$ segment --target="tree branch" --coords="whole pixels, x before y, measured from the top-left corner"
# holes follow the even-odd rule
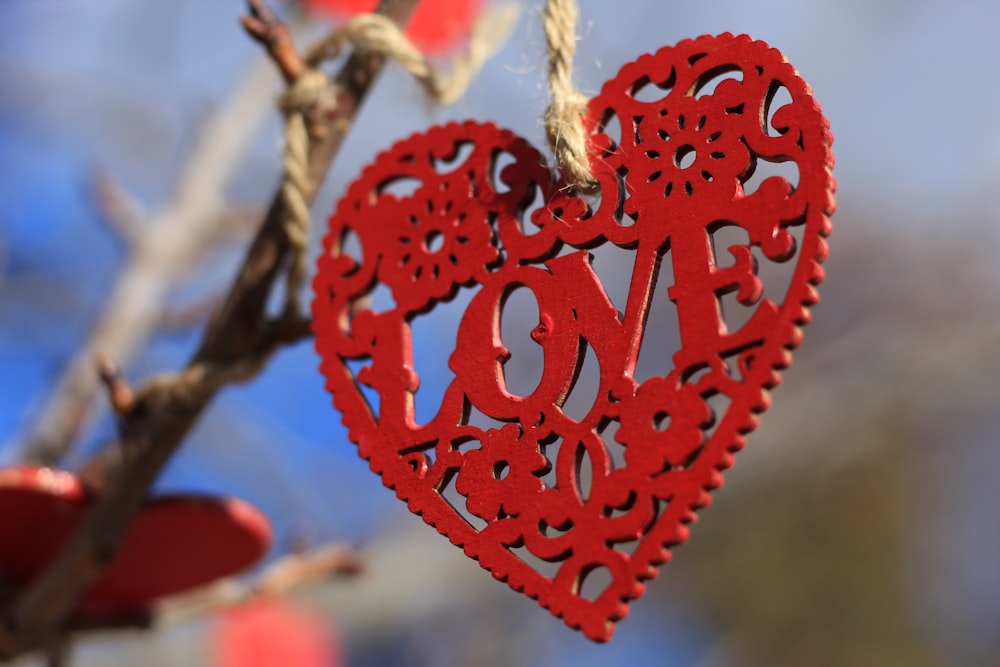
[[[98,170],[93,177],[91,184],[91,195],[108,226],[118,234],[127,244],[132,245],[142,236],[143,223],[151,217],[141,204],[131,193],[104,170]]]
[[[112,360],[104,354],[99,354],[96,361],[98,373],[107,390],[110,405],[119,418],[126,419],[134,406],[135,398],[134,390],[121,373],[120,367]]]
[[[274,75],[267,63],[254,66],[227,101],[203,126],[168,205],[140,224],[134,224],[129,256],[115,285],[86,340],[60,376],[50,397],[29,431],[18,436],[24,444],[22,458],[31,463],[54,465],[63,457],[86,422],[102,387],[93,362],[98,353],[107,353],[124,367],[158,326],[162,307],[167,291],[183,274],[189,258],[199,254],[221,218],[223,211],[222,194],[236,168],[240,165],[243,151],[273,108],[268,102],[272,93]]]
[[[199,348],[182,374],[150,380],[140,389],[124,425],[122,443],[125,464],[118,479],[113,479],[54,563],[6,609],[0,631],[0,661],[48,643],[62,632],[76,603],[110,561],[152,483],[218,390],[228,382],[246,380],[262,367],[270,353],[281,343],[274,331],[282,329],[267,317],[265,304],[291,246],[284,232],[288,210],[279,189],[226,299],[209,324]],[[354,52],[335,80],[337,104],[320,120],[324,131],[312,134],[308,170],[313,187],[305,196],[311,202],[344,138],[363,99],[384,64],[385,58],[373,52]],[[418,0],[382,0],[377,11],[401,24],[405,22]]]
[[[305,65],[294,45],[289,29],[270,9],[262,0],[247,0],[250,15],[241,18],[241,23],[246,31],[253,39],[266,48],[270,57],[282,75],[285,81],[289,85],[297,81],[305,69]]]
[[[199,590],[165,599],[157,605],[155,612],[155,623],[160,625],[177,623],[221,608],[245,603],[261,596],[270,597],[288,595],[300,588],[339,576],[351,576],[359,574],[363,569],[362,561],[354,549],[341,545],[329,545],[300,553],[294,553],[277,560],[266,568],[251,582],[247,583],[238,578],[230,578],[215,582]]]

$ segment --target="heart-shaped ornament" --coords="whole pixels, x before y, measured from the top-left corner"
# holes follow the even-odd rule
[[[406,139],[379,156],[351,186],[332,216],[315,282],[314,327],[327,385],[360,454],[410,508],[497,577],[595,640],[605,641],[674,547],[686,539],[697,509],[704,507],[764,409],[816,300],[834,204],[832,136],[810,89],[778,51],[748,37],[725,34],[689,40],[626,64],[588,105],[592,165],[601,192],[591,201],[553,181],[541,155],[523,139],[490,124],[450,124]],[[421,395],[413,361],[415,324],[438,314],[437,305],[467,302],[447,365],[447,386],[434,417],[419,424],[413,405]],[[518,389],[501,320],[519,316],[504,308],[513,293],[526,288],[538,303],[538,321],[530,335],[544,359],[533,387]],[[590,254],[606,248],[631,253],[628,284],[616,300]],[[677,333],[652,329],[651,305],[661,293],[676,315]],[[592,383],[579,381],[588,354],[600,372]],[[676,353],[655,353],[673,334],[680,340]],[[781,163],[784,174],[760,178],[766,167]],[[575,394],[585,394],[584,408],[566,409]],[[449,345],[438,337],[422,345]]]
[[[131,525],[115,557],[76,608],[77,620],[88,619],[92,624],[106,618],[147,609],[158,598],[183,592],[244,570],[264,555],[271,542],[272,530],[267,518],[251,505],[239,499],[189,494],[164,496],[147,501]],[[41,575],[74,533],[95,501],[78,476],[62,470],[26,466],[0,469],[0,573],[15,586],[24,586]]]

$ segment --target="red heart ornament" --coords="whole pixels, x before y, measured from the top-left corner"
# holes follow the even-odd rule
[[[403,140],[378,157],[351,186],[332,216],[315,282],[314,326],[322,373],[360,454],[410,508],[493,574],[597,641],[607,640],[618,621],[687,531],[756,422],[800,338],[817,295],[834,204],[832,136],[810,89],[778,51],[748,37],[725,34],[689,40],[626,64],[588,105],[592,167],[601,189],[593,205],[551,178],[542,156],[523,139],[490,124],[450,124]],[[411,325],[462,290],[472,291],[447,365],[453,374],[435,417],[417,424],[413,405],[417,389]],[[519,288],[528,288],[538,302],[539,323],[530,334],[545,358],[536,387],[522,396],[509,389],[501,318],[507,298]],[[645,330],[651,301],[663,289],[676,310],[680,347],[672,358],[642,358],[656,372],[643,382],[635,379],[640,350],[664,332]],[[611,301],[588,251],[608,243],[635,253],[623,313]],[[575,389],[588,347],[600,366],[595,398],[584,416],[570,417],[563,408]],[[754,171],[768,162],[797,170],[797,184],[775,175],[753,185]],[[753,314],[743,323],[728,321],[719,304],[729,294]],[[771,284],[757,262],[793,266],[788,284]],[[725,227],[744,233],[746,242],[715,248]],[[583,585],[603,568],[602,589],[585,595]],[[469,423],[472,408],[496,422],[496,428]],[[393,301],[384,307],[370,297],[382,285]],[[660,281],[666,259],[674,277]],[[537,195],[544,205],[527,213]]]
[[[81,601],[77,613],[84,617],[98,618],[146,609],[155,599],[184,591],[242,571],[263,556],[271,541],[272,530],[266,517],[251,505],[239,499],[192,495],[171,495],[147,501],[131,526],[116,556]],[[42,574],[80,524],[94,500],[75,474],[57,469],[26,467],[0,469],[0,572],[17,585],[27,584]]]

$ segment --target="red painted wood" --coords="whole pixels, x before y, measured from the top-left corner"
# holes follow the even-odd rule
[[[626,64],[589,104],[593,166],[602,194],[593,206],[552,179],[541,155],[525,140],[487,123],[449,124],[403,140],[378,157],[350,187],[331,218],[315,283],[314,324],[326,383],[361,455],[411,509],[513,589],[524,593],[594,640],[604,641],[676,545],[685,541],[696,510],[705,506],[764,409],[817,298],[834,200],[832,136],[810,89],[779,52],[758,41],[726,34],[689,40]],[[412,324],[461,290],[474,292],[462,317],[447,368],[454,374],[434,419],[418,425],[412,404],[421,384],[413,368]],[[506,297],[517,287],[530,289],[539,304],[540,321],[531,334],[545,358],[536,389],[521,397],[508,389],[500,321]],[[641,357],[652,370],[636,381],[636,365],[644,343],[669,333],[644,329],[652,300],[664,290],[676,309],[680,347],[672,359]],[[588,250],[607,242],[635,253],[627,301],[619,314],[594,270]],[[584,416],[573,419],[561,409],[573,390],[586,347],[595,353],[601,374],[594,402]],[[775,175],[751,189],[754,168],[766,162],[791,162],[798,170],[797,185]],[[753,314],[745,324],[728,323],[719,303],[730,292]],[[757,262],[794,267],[786,285],[757,274]],[[747,241],[716,248],[714,237],[724,225],[742,230]],[[602,568],[607,584],[591,595],[583,582]],[[496,422],[495,427],[469,423],[470,407]],[[539,192],[546,203],[526,220],[525,209]],[[772,104],[774,93],[783,87],[792,101]],[[729,403],[716,414],[710,402]]]
[[[421,0],[415,9],[412,16],[405,29],[406,34],[419,48],[429,53],[438,53],[454,48],[469,36],[473,25],[482,5],[482,0]],[[307,7],[317,12],[351,15],[374,11],[379,0],[306,0]]]
[[[243,570],[263,555],[272,539],[268,520],[257,510],[243,501],[191,495],[164,496],[147,502],[130,528],[118,554],[98,581],[81,602],[79,609],[83,615],[108,614],[142,609],[156,598],[182,591]],[[42,573],[77,527],[93,501],[78,478],[71,473],[47,468],[21,467],[0,470],[0,573],[18,584],[26,584]]]
[[[79,478],[71,473],[59,470],[26,466],[0,469],[0,572],[6,578],[19,582],[29,581],[39,574],[57,553],[67,537],[76,527],[90,500]]]
[[[239,499],[192,495],[162,496],[147,502],[130,529],[119,553],[103,577],[86,596],[85,608],[134,608],[143,606],[152,600],[206,584],[216,579],[235,574],[247,568],[264,555],[271,542],[272,532],[267,518],[251,505]]]

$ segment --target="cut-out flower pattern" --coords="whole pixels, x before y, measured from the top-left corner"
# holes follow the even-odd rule
[[[550,468],[549,460],[539,451],[539,443],[530,430],[524,434],[516,424],[507,424],[501,429],[489,429],[481,439],[482,448],[465,453],[462,471],[456,481],[456,490],[467,497],[466,505],[469,512],[488,521],[497,519],[501,512],[507,515],[519,515],[533,501],[533,497],[544,489],[544,484],[540,476]]]
[[[733,199],[740,191],[740,180],[751,168],[751,153],[741,139],[741,132],[730,115],[736,113],[710,108],[696,100],[684,98],[684,104],[676,104],[670,109],[665,107],[636,121],[635,134],[642,142],[626,150],[636,153],[630,158],[634,175],[632,180],[640,191],[648,191],[650,196],[658,198],[692,197],[702,199],[721,196]]]
[[[454,123],[415,135],[380,155],[348,191],[332,221],[315,284],[314,325],[328,388],[360,453],[407,506],[496,576],[596,640],[605,640],[649,579],[687,537],[689,526],[763,411],[815,302],[834,205],[830,130],[807,86],[778,52],[749,38],[726,35],[683,42],[627,64],[588,105],[594,174],[600,184],[599,196],[586,198],[550,179],[542,158],[523,140],[490,124]],[[541,381],[527,397],[507,391],[502,300],[521,288],[532,291],[545,327]],[[432,421],[417,423],[414,398],[425,399],[413,368],[431,340],[415,336],[414,315],[427,312],[467,285],[470,293],[449,352],[441,349],[441,377],[452,373]],[[590,252],[608,243],[634,255],[627,298],[613,300]],[[749,197],[740,191],[757,159],[794,161],[797,185],[766,178]],[[670,357],[646,344],[659,335],[660,297],[673,303],[679,349]],[[793,278],[783,282],[756,276],[753,261],[761,256],[768,261],[795,261]],[[732,291],[752,312],[744,325],[730,327],[720,303]],[[382,286],[392,292],[398,307],[376,311],[364,301]],[[338,261],[347,229],[361,244],[349,263]],[[742,228],[747,238],[731,245],[714,236],[724,225]],[[769,114],[768,97],[780,84],[793,101]],[[596,570],[611,576],[607,586],[587,577]],[[778,135],[761,131],[769,117]],[[600,379],[584,377],[595,366]],[[641,91],[652,82],[660,91]]]
[[[392,290],[397,305],[407,311],[416,312],[431,306],[434,300],[448,299],[459,285],[469,283],[481,271],[498,258],[498,250],[493,244],[488,211],[464,192],[459,193],[463,200],[452,196],[451,189],[457,187],[450,179],[421,188],[413,197],[400,203],[399,215],[393,217],[397,243],[387,249],[379,275]]]
[[[627,447],[626,458],[629,466],[655,474],[667,469],[685,466],[705,441],[705,429],[714,422],[714,415],[694,384],[678,384],[671,378],[654,377],[643,383],[634,395],[621,402],[621,424],[615,438]]]

